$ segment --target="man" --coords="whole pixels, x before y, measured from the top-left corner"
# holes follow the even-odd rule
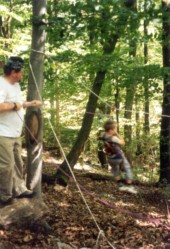
[[[21,140],[20,138],[22,130],[24,115],[23,108],[34,106],[40,106],[41,102],[36,100],[29,102],[22,102],[21,93],[19,82],[21,80],[23,73],[23,60],[19,57],[10,57],[8,61],[4,67],[4,75],[0,77],[0,205],[7,205],[11,203],[13,198],[16,197],[22,198],[23,197],[33,197],[33,191],[27,189],[25,182],[23,178],[23,164],[21,156]]]

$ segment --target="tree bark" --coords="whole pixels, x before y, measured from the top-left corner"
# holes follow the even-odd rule
[[[86,108],[84,117],[82,122],[82,126],[80,130],[77,138],[70,152],[67,157],[67,159],[71,167],[73,168],[77,161],[81,153],[85,143],[89,135],[93,121],[94,116],[93,115],[89,115],[88,112],[90,112],[95,113],[97,104],[98,97],[95,95],[99,95],[101,90],[102,85],[105,79],[105,76],[107,71],[106,70],[102,71],[101,70],[96,73],[96,74],[92,88]],[[70,178],[63,173],[64,172],[68,174],[70,173],[70,171],[66,161],[64,161],[56,173],[56,177],[57,183],[66,186],[69,179]],[[106,41],[106,42],[103,46],[103,54],[112,54],[115,48],[117,41],[119,37],[119,34],[115,34],[110,36],[110,39]],[[121,15],[120,16],[117,24],[114,24],[118,26],[119,26],[120,22],[122,25],[122,19],[125,27],[126,24],[128,16],[128,13],[126,17]],[[132,7],[135,1],[133,0],[127,0],[129,1],[125,1],[125,5],[129,7]]]
[[[169,41],[170,33],[170,1],[168,0],[163,0],[162,3],[163,15],[162,13],[163,21],[163,38],[162,36],[163,42],[163,58],[164,74],[163,84],[164,86],[163,93],[162,116],[161,124],[160,143],[160,182],[165,181],[170,184],[170,72],[169,74],[170,66],[170,39]]]
[[[44,53],[46,34],[43,28],[45,24],[43,19],[46,12],[46,0],[42,0],[36,1],[32,0],[33,8],[33,20],[32,41],[30,59],[30,66],[28,82],[28,89],[27,100],[31,101],[35,99],[38,100],[42,100],[41,95],[42,95],[43,79],[43,75]],[[26,124],[29,129],[31,133],[26,129],[27,154],[27,184],[28,188],[33,189],[39,198],[41,195],[41,186],[42,164],[42,154],[41,156],[42,148],[42,118],[41,109],[37,107],[32,107],[27,109],[26,116]]]

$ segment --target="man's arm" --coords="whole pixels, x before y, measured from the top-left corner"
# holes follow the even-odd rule
[[[26,108],[30,107],[41,106],[42,104],[42,102],[37,100],[32,100],[34,101],[26,102],[25,102],[22,104],[18,102],[4,102],[0,103],[0,113],[11,111],[19,111],[22,107]]]
[[[4,102],[0,103],[0,113],[11,111],[17,111],[21,109],[22,107],[22,105],[20,103],[16,102]]]
[[[33,107],[37,107],[42,105],[42,102],[38,100],[32,100],[34,101],[24,102],[23,105],[24,108]]]

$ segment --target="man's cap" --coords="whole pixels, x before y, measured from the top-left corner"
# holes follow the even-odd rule
[[[22,59],[20,58],[17,59],[17,57],[10,57],[5,65],[8,67],[9,67],[15,70],[22,69],[24,65],[24,63]]]

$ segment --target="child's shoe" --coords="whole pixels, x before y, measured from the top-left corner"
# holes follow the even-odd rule
[[[137,194],[138,192],[135,188],[135,187],[131,185],[127,186],[129,185],[126,185],[119,187],[119,190],[122,191],[134,194]]]

